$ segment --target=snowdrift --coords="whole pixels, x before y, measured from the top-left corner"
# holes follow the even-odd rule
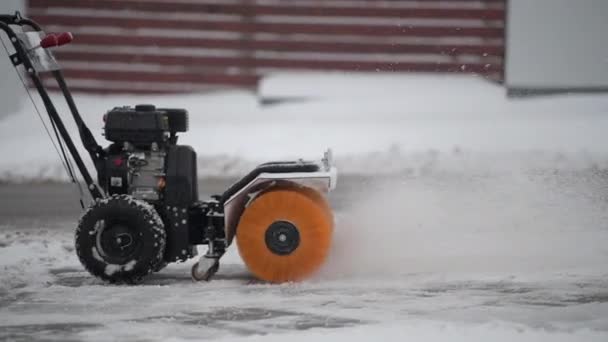
[[[508,100],[501,86],[471,76],[336,74],[295,73],[268,77],[262,84],[258,94],[240,91],[172,96],[107,96],[76,95],[76,101],[85,119],[100,142],[104,142],[102,135],[102,115],[113,106],[153,103],[165,107],[185,107],[191,112],[191,131],[181,136],[181,142],[192,145],[199,153],[199,173],[201,177],[234,177],[244,174],[259,162],[289,158],[317,158],[326,147],[333,147],[341,172],[363,174],[393,174],[426,172],[430,170],[457,169],[540,169],[605,167],[608,163],[608,146],[605,142],[608,125],[608,97],[600,95],[579,95]],[[21,110],[0,120],[0,153],[5,156],[0,163],[0,181],[17,181],[66,180],[58,158],[31,104],[24,100]],[[287,101],[272,105],[262,105],[264,99],[283,99]],[[63,105],[60,110],[73,131],[67,108]]]

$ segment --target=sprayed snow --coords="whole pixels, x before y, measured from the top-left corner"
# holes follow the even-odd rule
[[[122,267],[120,266],[122,265],[112,264],[107,264],[104,270],[104,273],[109,276],[111,276],[116,273],[120,271]]]
[[[137,263],[136,260],[132,260],[122,265],[116,264],[107,264],[105,267],[104,272],[107,276],[111,276],[117,272],[126,271],[130,271],[134,268]],[[92,250],[92,255],[94,259],[101,262],[106,263],[106,262],[100,255],[96,247],[92,247],[91,252]]]
[[[116,273],[119,272],[124,271],[128,271],[126,272],[133,270],[136,264],[136,260],[132,260],[122,265],[114,264],[107,264],[104,270],[104,272],[107,276],[111,276]]]

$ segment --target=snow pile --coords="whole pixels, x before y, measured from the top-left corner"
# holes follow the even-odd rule
[[[326,147],[333,147],[337,163],[343,173],[379,174],[418,173],[433,169],[460,169],[481,163],[499,168],[514,167],[554,169],[559,168],[581,169],[608,166],[608,147],[605,136],[608,126],[608,97],[600,95],[583,95],[507,100],[502,87],[471,76],[381,75],[326,74],[289,74],[270,77],[262,83],[259,95],[240,91],[178,96],[99,96],[77,95],[76,101],[85,119],[100,142],[104,141],[102,134],[102,114],[113,106],[152,103],[164,107],[185,107],[191,112],[191,131],[182,135],[181,142],[192,145],[199,153],[199,172],[201,176],[240,176],[259,162],[290,158],[319,158]],[[62,167],[30,103],[24,103],[21,111],[0,120],[0,153],[5,156],[0,163],[0,180],[15,181],[66,179]],[[288,98],[293,100],[281,104],[261,105],[260,99]],[[60,109],[73,131],[65,104],[59,99]]]

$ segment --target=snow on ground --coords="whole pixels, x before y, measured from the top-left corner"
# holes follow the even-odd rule
[[[185,107],[191,112],[191,131],[182,135],[181,142],[192,145],[199,153],[201,176],[241,175],[258,162],[288,158],[318,158],[328,146],[334,149],[338,164],[343,172],[372,174],[420,171],[440,162],[444,168],[477,167],[477,163],[506,165],[510,168],[522,166],[548,168],[567,165],[576,168],[607,164],[607,145],[603,143],[608,122],[608,97],[597,95],[556,96],[515,100],[508,100],[502,87],[479,78],[459,76],[398,76],[327,74],[292,74],[270,77],[263,82],[259,94],[239,91],[177,96],[115,96],[107,97],[78,95],[76,101],[85,119],[100,142],[104,141],[102,135],[102,115],[113,106],[152,103],[165,107]],[[22,110],[0,121],[0,155],[11,156],[0,161],[0,180],[64,179],[64,172],[30,103],[24,102]],[[270,99],[289,98],[293,101],[277,105],[260,105],[260,98]],[[66,122],[70,123],[68,112],[63,101],[58,101]]]
[[[239,175],[260,161],[290,157],[318,157],[325,147],[333,147],[342,174],[364,174],[363,178],[343,177],[330,198],[337,214],[334,244],[328,264],[312,279],[298,284],[269,285],[252,279],[234,248],[230,249],[214,282],[194,283],[188,278],[191,262],[171,265],[139,286],[112,286],[91,278],[80,265],[73,250],[73,233],[76,217],[62,217],[26,224],[0,219],[0,340],[170,341],[213,339],[225,341],[334,340],[511,341],[608,341],[608,246],[608,174],[604,171],[608,160],[608,96],[584,95],[507,100],[501,87],[470,77],[303,75],[273,76],[262,85],[260,96],[294,98],[292,102],[262,107],[253,93],[237,92],[171,97],[77,97],[77,102],[96,135],[101,139],[101,114],[114,105],[145,103],[190,108],[192,127],[182,140],[198,149],[201,176]],[[61,179],[59,164],[35,116],[25,104],[23,110],[0,121],[0,154],[11,156],[0,161],[0,178],[5,181]]]
[[[195,260],[182,264],[174,264],[137,286],[113,286],[92,278],[80,265],[73,250],[73,227],[77,218],[53,219],[28,227],[5,223],[0,229],[0,339],[110,341],[183,341],[205,339],[246,341],[290,339],[331,341],[339,339],[363,341],[378,338],[396,342],[407,338],[425,341],[480,341],[484,340],[559,341],[605,341],[608,335],[608,287],[605,266],[608,260],[605,189],[596,186],[607,177],[591,173],[525,177],[500,174],[480,177],[463,174],[436,174],[342,182],[351,193],[338,192],[332,203],[337,208],[335,241],[329,261],[313,279],[297,284],[270,285],[253,280],[233,247],[223,259],[220,271],[211,283],[193,283],[189,277],[189,268]]]
[[[436,235],[438,227],[431,227],[424,240],[414,232],[412,238],[419,247],[407,242],[414,228],[402,224],[404,247],[399,253],[390,242],[375,252],[382,255],[375,257],[358,242],[345,239],[347,229],[355,230],[355,240],[367,232],[356,226],[345,226],[346,216],[339,213],[336,251],[327,267],[315,278],[299,284],[271,285],[257,282],[249,275],[234,249],[224,258],[221,271],[211,283],[193,283],[187,274],[191,263],[171,265],[139,286],[112,286],[94,279],[83,270],[74,256],[71,229],[31,229],[20,232],[4,231],[1,236],[0,260],[2,269],[0,312],[0,339],[113,341],[117,340],[142,341],[177,341],[205,339],[244,340],[313,339],[327,341],[346,339],[355,341],[379,338],[396,341],[406,338],[430,341],[479,341],[489,339],[501,341],[516,339],[524,341],[605,341],[608,336],[608,290],[604,265],[607,259],[604,248],[598,248],[607,237],[606,232],[583,232],[561,235],[558,228],[529,233],[508,231],[464,229],[457,224],[440,230],[457,229],[464,237]],[[498,239],[525,239],[527,235],[540,250],[537,254],[532,247],[513,244],[512,261],[503,254],[509,244]],[[344,247],[359,266],[352,268],[335,265],[345,262]],[[585,243],[584,248],[574,250],[564,249],[570,237],[572,244]],[[394,239],[396,234],[379,226],[382,234]],[[489,243],[503,246],[497,251],[483,245]],[[542,234],[548,234],[547,246],[542,246]],[[569,256],[576,258],[568,263],[560,265]],[[367,263],[363,262],[359,252],[366,256]],[[376,269],[370,262],[381,263]]]

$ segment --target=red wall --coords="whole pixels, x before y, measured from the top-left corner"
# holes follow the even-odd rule
[[[29,15],[43,25],[47,31],[72,31],[76,38],[72,45],[63,47],[55,52],[73,89],[95,92],[141,92],[145,93],[188,92],[220,87],[255,87],[259,78],[268,73],[290,70],[393,72],[439,72],[474,73],[498,80],[502,79],[503,72],[505,0],[411,0],[405,1],[339,0],[29,0]]]

